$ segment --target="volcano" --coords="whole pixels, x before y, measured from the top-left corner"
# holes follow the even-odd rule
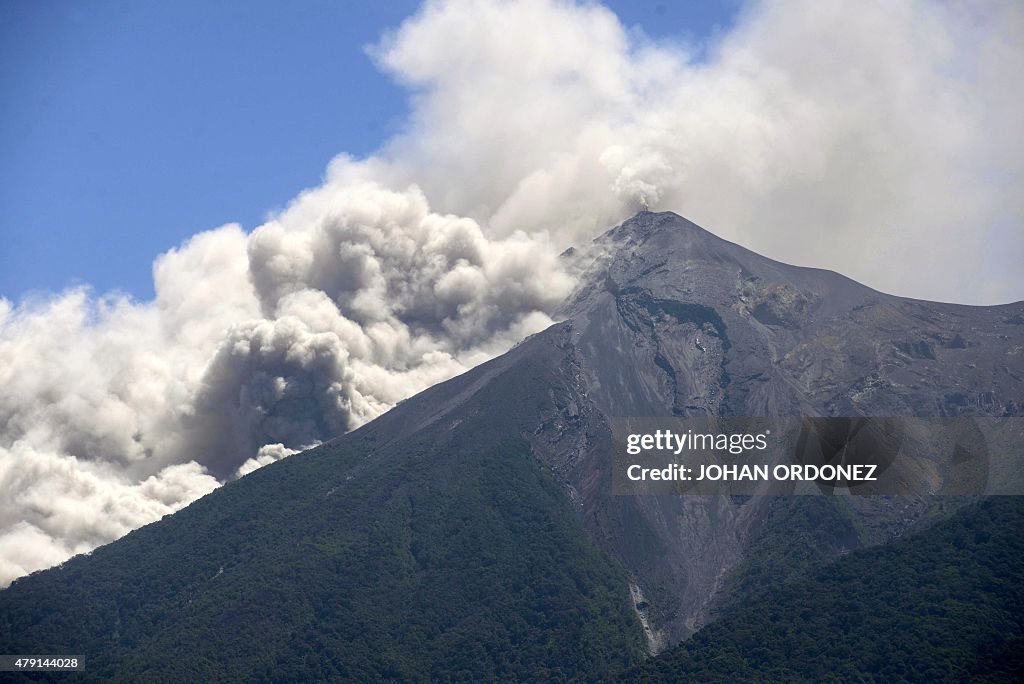
[[[851,497],[621,496],[612,493],[612,418],[623,416],[837,416],[1016,417],[1024,413],[1024,303],[983,307],[917,301],[878,292],[833,272],[782,264],[733,244],[672,213],[642,212],[568,256],[581,267],[580,285],[552,326],[488,363],[412,397],[364,427],[231,482],[183,510],[95,551],[16,581],[0,594],[0,653],[77,653],[85,658],[85,681],[596,681],[625,671],[689,638],[754,601],[767,601],[814,571],[945,529],[940,523],[969,509],[977,518],[977,500],[919,496]],[[1004,638],[1019,639],[1020,621]]]

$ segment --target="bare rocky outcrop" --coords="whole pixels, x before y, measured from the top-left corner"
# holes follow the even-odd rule
[[[536,453],[553,468],[585,518],[591,535],[624,564],[634,578],[634,597],[643,595],[645,631],[661,645],[674,643],[699,629],[711,616],[724,586],[771,514],[772,499],[735,500],[727,497],[613,496],[610,490],[610,419],[623,416],[790,415],[851,416],[999,416],[1019,414],[1024,403],[1024,341],[1018,321],[1024,306],[971,307],[905,299],[877,292],[836,273],[781,264],[723,240],[675,214],[643,212],[599,238],[586,254],[594,255],[577,292],[563,308],[564,321],[508,354],[513,357],[544,345],[559,349],[562,386],[551,390],[549,415],[530,437]],[[851,514],[862,522],[865,544],[898,536],[933,509],[927,502],[866,499],[850,505]]]

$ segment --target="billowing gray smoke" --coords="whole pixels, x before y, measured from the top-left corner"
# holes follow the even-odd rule
[[[736,26],[706,47],[651,42],[625,28],[600,6],[548,0],[431,2],[370,52],[379,65],[412,91],[412,112],[403,132],[366,159],[335,158],[322,185],[299,195],[287,209],[250,233],[233,224],[204,232],[159,258],[154,267],[155,299],[148,303],[74,288],[52,298],[0,303],[0,583],[92,548],[177,509],[221,483],[365,422],[411,394],[473,366],[550,323],[549,314],[574,285],[556,255],[643,207],[675,210],[748,247],[793,262],[833,268],[881,289],[935,299],[987,302],[1021,297],[1024,140],[1016,131],[1024,109],[1016,78],[1024,69],[1024,8],[1016,2],[754,2],[745,7]]]
[[[569,292],[573,280],[562,271],[556,251],[542,235],[488,239],[474,220],[431,213],[421,192],[413,188],[398,193],[364,183],[342,188],[326,186],[303,195],[283,214],[247,235],[235,225],[203,233],[160,258],[155,267],[156,301],[140,304],[116,296],[92,300],[85,291],[73,290],[54,299],[0,309],[0,426],[0,579],[4,581],[106,542],[179,507],[230,479],[370,420],[405,397],[471,367],[551,322],[547,315]]]

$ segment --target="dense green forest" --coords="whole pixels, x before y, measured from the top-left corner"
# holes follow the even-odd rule
[[[492,400],[398,439],[403,413],[333,443],[271,465],[219,489],[181,512],[57,568],[21,579],[0,594],[0,653],[72,653],[85,655],[86,671],[74,681],[245,682],[374,681],[547,681],[596,680],[642,661],[643,635],[630,603],[625,571],[590,542],[564,490],[518,436],[520,420],[534,417],[538,402],[519,401],[515,386],[534,387],[545,378],[531,377],[529,368],[520,370]]]
[[[735,603],[723,616],[688,640],[612,681],[635,682],[850,681],[1020,681],[1024,668],[1024,498],[988,498],[912,537],[891,544],[858,551],[817,568],[801,579],[772,585],[772,591],[749,604]]]
[[[230,485],[160,525],[149,526],[92,555],[17,582],[17,601],[0,591],[0,644],[12,651],[31,649],[86,653],[87,671],[75,680],[152,681],[609,681],[635,682],[832,681],[1018,681],[1024,665],[1024,498],[987,498],[906,539],[825,560],[856,536],[841,503],[823,497],[780,499],[771,523],[733,582],[719,618],[688,641],[640,664],[641,642],[624,594],[622,571],[586,541],[557,484],[530,456],[524,444],[513,440],[482,451],[456,440],[441,451],[429,440],[405,443],[399,469],[360,469],[357,454],[331,445],[249,477],[248,486]],[[839,530],[849,537],[818,554],[790,551],[811,548]],[[349,475],[325,477],[325,465]],[[786,529],[802,538],[784,540]]]

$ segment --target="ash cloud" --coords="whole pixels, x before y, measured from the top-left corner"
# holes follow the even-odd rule
[[[0,299],[0,583],[91,549],[189,503],[222,483],[364,423],[402,399],[479,363],[551,323],[550,314],[573,287],[573,275],[556,256],[642,208],[674,210],[735,241],[785,261],[835,269],[882,290],[934,299],[986,303],[1021,298],[1023,140],[1016,130],[1024,112],[1017,76],[1024,68],[1024,11],[1017,2],[756,2],[745,5],[735,27],[705,46],[650,41],[598,5],[538,0],[511,2],[430,2],[368,52],[384,71],[409,90],[413,109],[403,131],[368,158],[336,157],[322,182],[251,233],[233,224],[198,234],[154,263],[155,300],[147,302],[80,289],[14,303]]]
[[[117,294],[93,299],[87,290],[72,290],[47,300],[0,305],[0,525],[0,583],[90,549],[174,511],[222,483],[363,424],[406,397],[472,367],[552,322],[548,315],[569,292],[573,283],[546,236],[517,233],[504,238],[489,238],[475,220],[431,212],[422,193],[414,188],[396,192],[365,182],[351,187],[324,187],[305,193],[278,217],[248,234],[233,225],[202,233],[155,263],[156,300],[140,304]]]

